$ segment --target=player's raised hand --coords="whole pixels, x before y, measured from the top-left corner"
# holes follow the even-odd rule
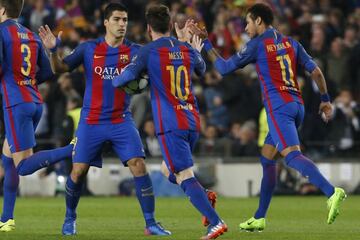
[[[63,32],[61,31],[59,32],[57,37],[56,39],[55,35],[52,32],[48,25],[44,25],[46,26],[41,26],[39,29],[39,35],[44,45],[47,49],[51,49],[55,47],[56,47],[58,37],[59,41]]]
[[[203,48],[204,44],[201,39],[198,35],[193,35],[192,42],[190,43],[193,48],[200,52],[201,52],[202,48]]]
[[[185,24],[183,28],[180,28],[178,23],[176,21],[175,24],[175,29],[177,36],[180,41],[184,41],[191,42],[191,39],[193,35],[192,29],[193,29],[192,25],[196,25],[195,24],[193,19],[188,19],[185,23]]]
[[[319,108],[319,113],[321,116],[323,120],[323,121],[327,123],[332,117],[333,113],[333,107],[331,103],[329,102],[321,102]]]
[[[208,37],[208,33],[205,26],[204,27],[200,27],[196,24],[194,24],[190,26],[191,30],[192,30],[193,34],[197,35],[203,40],[207,39]]]

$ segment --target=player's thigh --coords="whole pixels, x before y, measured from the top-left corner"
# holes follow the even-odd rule
[[[76,141],[74,146],[72,156],[73,154],[73,163],[78,163],[87,164],[92,166],[101,167],[102,165],[101,154],[101,150],[103,145],[106,140],[107,134],[107,130],[106,125],[92,125],[85,123],[80,123],[77,130],[76,135]]]
[[[112,125],[111,127],[109,140],[112,142],[113,149],[116,153],[124,165],[127,166],[127,162],[132,159],[137,158],[145,158],[145,154],[144,150],[139,133],[133,121],[131,120],[125,122],[117,124]]]
[[[190,142],[192,133],[191,131],[181,130],[173,130],[175,131],[168,132],[157,136],[165,162],[168,168],[171,172],[176,173],[180,172],[193,166],[192,152]]]
[[[34,124],[34,120],[33,118],[37,111],[36,103],[23,103],[10,107],[4,109],[4,116],[5,132],[8,142],[11,153],[20,152],[33,148],[36,145],[34,131],[35,133]]]
[[[293,146],[301,144],[300,143],[297,130],[296,121],[297,116],[298,112],[297,103],[288,103],[271,112],[268,113],[268,118],[269,132],[274,143],[279,152],[280,152],[288,147]]]
[[[40,121],[42,115],[43,109],[43,104],[36,104],[35,111],[33,117],[33,125],[34,133]]]
[[[298,112],[297,113],[295,120],[296,127],[299,128],[303,122],[305,114],[305,109],[303,104],[297,103]]]

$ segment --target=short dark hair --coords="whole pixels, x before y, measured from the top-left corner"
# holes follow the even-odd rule
[[[155,32],[161,33],[165,33],[169,31],[170,29],[170,23],[171,19],[170,12],[168,7],[164,5],[153,5],[148,8],[148,9],[146,13],[146,19],[148,24],[152,27]]]
[[[120,11],[128,13],[128,10],[126,6],[121,3],[112,2],[107,5],[104,11],[104,19],[110,20],[109,19],[112,15],[114,11]]]
[[[255,4],[248,9],[247,12],[254,21],[259,17],[261,18],[263,22],[267,25],[271,25],[274,19],[274,17],[273,13],[271,9],[268,5],[261,3],[257,3],[259,4]]]
[[[24,3],[24,0],[0,0],[0,6],[5,8],[6,12],[6,15],[10,18],[18,18],[20,15],[22,11]]]

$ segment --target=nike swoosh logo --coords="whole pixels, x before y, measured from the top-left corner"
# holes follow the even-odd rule
[[[94,56],[95,59],[102,58],[105,56],[101,56],[95,55]]]
[[[151,187],[153,186],[146,188],[145,189],[141,189],[142,192],[145,192],[153,188]]]
[[[254,221],[250,221],[252,222],[247,222],[247,225],[251,225]]]

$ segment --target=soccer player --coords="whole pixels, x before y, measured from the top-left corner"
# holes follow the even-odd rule
[[[3,210],[0,223],[0,231],[5,232],[11,231],[15,229],[15,222],[13,216],[19,180],[19,175],[28,175],[39,169],[47,166],[58,161],[66,159],[71,153],[73,145],[69,145],[65,147],[56,149],[52,151],[43,151],[33,154],[33,147],[36,145],[34,132],[42,114],[42,99],[37,88],[37,84],[49,79],[53,76],[48,58],[42,45],[39,37],[26,28],[19,24],[16,20],[21,13],[24,2],[23,0],[0,0],[0,68],[1,90],[3,105],[5,132],[5,139],[3,144],[2,155],[3,166],[5,171],[4,188],[4,195]]]
[[[227,231],[227,225],[221,220],[208,200],[205,191],[194,176],[192,168],[193,162],[191,153],[199,134],[200,124],[197,102],[192,90],[191,75],[194,71],[200,75],[205,72],[205,64],[199,52],[186,43],[180,41],[170,36],[171,26],[171,20],[169,9],[163,5],[152,5],[147,11],[146,16],[149,35],[153,41],[140,49],[137,55],[120,76],[114,79],[113,86],[121,88],[131,81],[138,79],[144,72],[148,72],[150,85],[152,110],[156,128],[156,132],[167,167],[176,177],[176,180],[189,198],[191,202],[198,211],[209,219],[210,223],[206,235],[201,239],[214,239]],[[198,45],[201,45],[201,41],[198,41]]]
[[[273,12],[267,5],[258,3],[248,9],[246,19],[246,30],[251,39],[241,51],[227,60],[223,59],[213,47],[208,39],[204,40],[204,48],[215,67],[222,75],[229,73],[252,63],[256,64],[256,69],[261,84],[261,88],[269,126],[269,132],[265,140],[260,159],[263,169],[263,178],[261,184],[259,207],[254,216],[245,222],[240,224],[240,229],[252,231],[257,230],[262,231],[265,227],[265,216],[271,200],[276,181],[276,170],[274,158],[278,151],[284,157],[288,166],[300,172],[303,176],[308,177],[309,181],[320,189],[328,198],[327,204],[329,210],[327,224],[332,224],[339,213],[340,202],[347,196],[342,188],[334,188],[322,174],[311,160],[302,154],[297,129],[300,125],[304,116],[304,106],[297,80],[298,65],[302,65],[316,83],[321,94],[321,103],[319,109],[324,121],[328,121],[331,117],[333,110],[324,77],[320,69],[297,41],[281,34],[271,26],[273,19]],[[207,39],[207,32],[196,27],[194,31]]]
[[[112,81],[130,61],[133,56],[137,53],[139,46],[125,39],[126,30],[128,22],[128,9],[120,3],[110,3],[106,8],[104,14],[104,23],[106,30],[106,35],[95,40],[87,41],[81,44],[68,56],[61,60],[56,51],[61,34],[56,38],[52,33],[48,26],[40,27],[40,36],[45,46],[51,53],[50,59],[54,72],[68,72],[83,64],[86,78],[86,86],[83,106],[80,121],[76,135],[76,141],[73,152],[73,166],[71,174],[67,179],[66,188],[66,215],[62,230],[63,235],[76,235],[76,210],[84,180],[90,166],[101,167],[102,163],[98,157],[101,153],[102,146],[106,140],[111,142],[115,151],[124,165],[128,166],[134,177],[137,196],[142,209],[146,224],[145,235],[170,235],[169,231],[165,230],[160,224],[155,221],[154,214],[155,203],[151,179],[147,172],[144,159],[145,155],[138,131],[136,128],[129,109],[130,96],[123,91],[112,86]]]

